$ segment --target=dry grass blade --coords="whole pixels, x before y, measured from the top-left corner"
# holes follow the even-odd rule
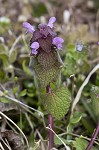
[[[49,123],[49,127],[45,127],[48,129],[52,131],[55,135],[62,143],[64,146],[66,150],[71,150],[70,147],[65,144],[63,140],[62,142],[62,140],[52,129]]]
[[[3,150],[5,149],[3,147],[0,141],[0,149]]]
[[[39,115],[43,116],[43,113],[27,105],[23,103],[16,99],[6,95],[4,97],[12,101],[21,105],[34,111],[38,113],[39,113]]]
[[[9,149],[7,150],[12,150],[7,141],[7,144],[2,138],[2,143],[3,141],[4,145],[7,145],[5,146]]]

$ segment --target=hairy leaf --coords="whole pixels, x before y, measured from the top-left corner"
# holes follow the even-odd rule
[[[60,69],[58,65],[54,65],[50,67],[46,68],[45,68],[40,65],[36,65],[35,70],[34,68],[37,77],[39,80],[42,87],[46,87],[49,83],[55,81],[56,80],[58,75],[59,75]]]
[[[50,93],[48,93],[42,97],[44,104],[47,110],[51,115],[52,113],[52,116],[58,119],[60,119],[67,113],[70,106],[70,94],[67,88],[62,87],[55,91],[53,91]]]
[[[44,52],[40,53],[38,57],[38,61],[43,67],[47,67],[52,66],[55,62],[56,58],[55,53],[50,52],[50,53],[49,53]]]

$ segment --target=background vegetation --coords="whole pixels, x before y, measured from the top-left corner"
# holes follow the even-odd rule
[[[90,72],[99,62],[99,44],[96,43],[99,41],[99,4],[98,0],[60,0],[62,1],[52,0],[49,1],[45,0],[21,0],[23,1],[17,0],[14,1],[10,0],[6,1],[4,0],[0,0],[0,132],[0,148],[3,150],[3,148],[9,150],[5,145],[4,142],[10,143],[10,149],[14,150],[24,149],[35,150],[37,149],[42,150],[47,150],[48,135],[48,131],[46,128],[48,124],[47,112],[44,106],[40,100],[39,92],[35,78],[33,75],[33,70],[29,68],[30,56],[30,50],[29,45],[31,37],[30,35],[26,34],[22,26],[22,22],[28,21],[36,27],[39,23],[43,22],[47,22],[51,16],[55,16],[57,20],[55,26],[56,26],[55,31],[65,40],[63,49],[60,53],[65,67],[62,67],[61,76],[61,84],[65,86],[69,89],[73,101],[79,89],[86,78]],[[85,150],[91,137],[94,130],[98,121],[99,115],[99,69],[93,73],[88,83],[83,90],[79,102],[76,106],[71,119],[69,119],[70,111],[61,119],[54,119],[55,124],[54,131],[62,140],[66,144],[73,150]],[[56,149],[63,150],[65,149],[63,144],[55,135],[55,141],[54,146]],[[98,136],[92,149],[97,150],[99,149],[99,138]],[[84,45],[82,50],[80,53],[76,48],[77,44],[80,45]],[[9,120],[9,118],[22,130],[26,137],[24,138],[24,136],[13,123]],[[28,139],[29,144],[29,148],[27,148],[26,138]],[[24,106],[20,103],[22,102]],[[7,141],[4,139],[7,138]],[[3,141],[1,139],[2,136]]]

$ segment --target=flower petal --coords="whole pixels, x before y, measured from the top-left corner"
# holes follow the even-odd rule
[[[33,49],[37,50],[39,47],[39,43],[37,42],[33,42],[30,47]]]
[[[56,46],[60,51],[62,48],[62,43],[65,41],[63,39],[59,37],[56,37],[54,38],[52,43],[55,45],[56,45]]]
[[[62,48],[62,44],[58,44],[57,47],[60,51]]]
[[[29,23],[28,22],[24,22],[23,25],[23,27],[27,29],[27,32],[33,33],[35,30],[33,26]]]
[[[49,20],[49,23],[53,23],[57,20],[56,19],[55,17],[51,17]]]
[[[48,26],[51,28],[55,27],[54,26],[53,24],[56,20],[56,18],[55,17],[51,17],[49,20],[49,21],[47,25]]]
[[[50,28],[49,27],[48,31],[51,36],[55,37],[57,34]]]
[[[57,44],[62,43],[65,41],[63,39],[59,37],[55,37],[53,40],[53,44]]]
[[[32,54],[36,55],[38,53],[36,49],[32,49]]]

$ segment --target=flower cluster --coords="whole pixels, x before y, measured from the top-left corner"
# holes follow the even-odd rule
[[[53,31],[54,27],[54,23],[56,20],[56,18],[55,17],[51,17],[49,20],[48,24],[40,24],[38,25],[38,29],[35,30],[33,26],[27,22],[25,22],[23,23],[23,27],[26,28],[27,32],[31,33],[32,34],[32,38],[30,42],[30,47],[32,51],[31,50],[32,55],[36,55],[41,53],[42,51],[48,53],[54,49],[57,48],[59,50],[63,49],[62,48],[62,43],[65,41],[61,38],[56,36],[56,33]]]

